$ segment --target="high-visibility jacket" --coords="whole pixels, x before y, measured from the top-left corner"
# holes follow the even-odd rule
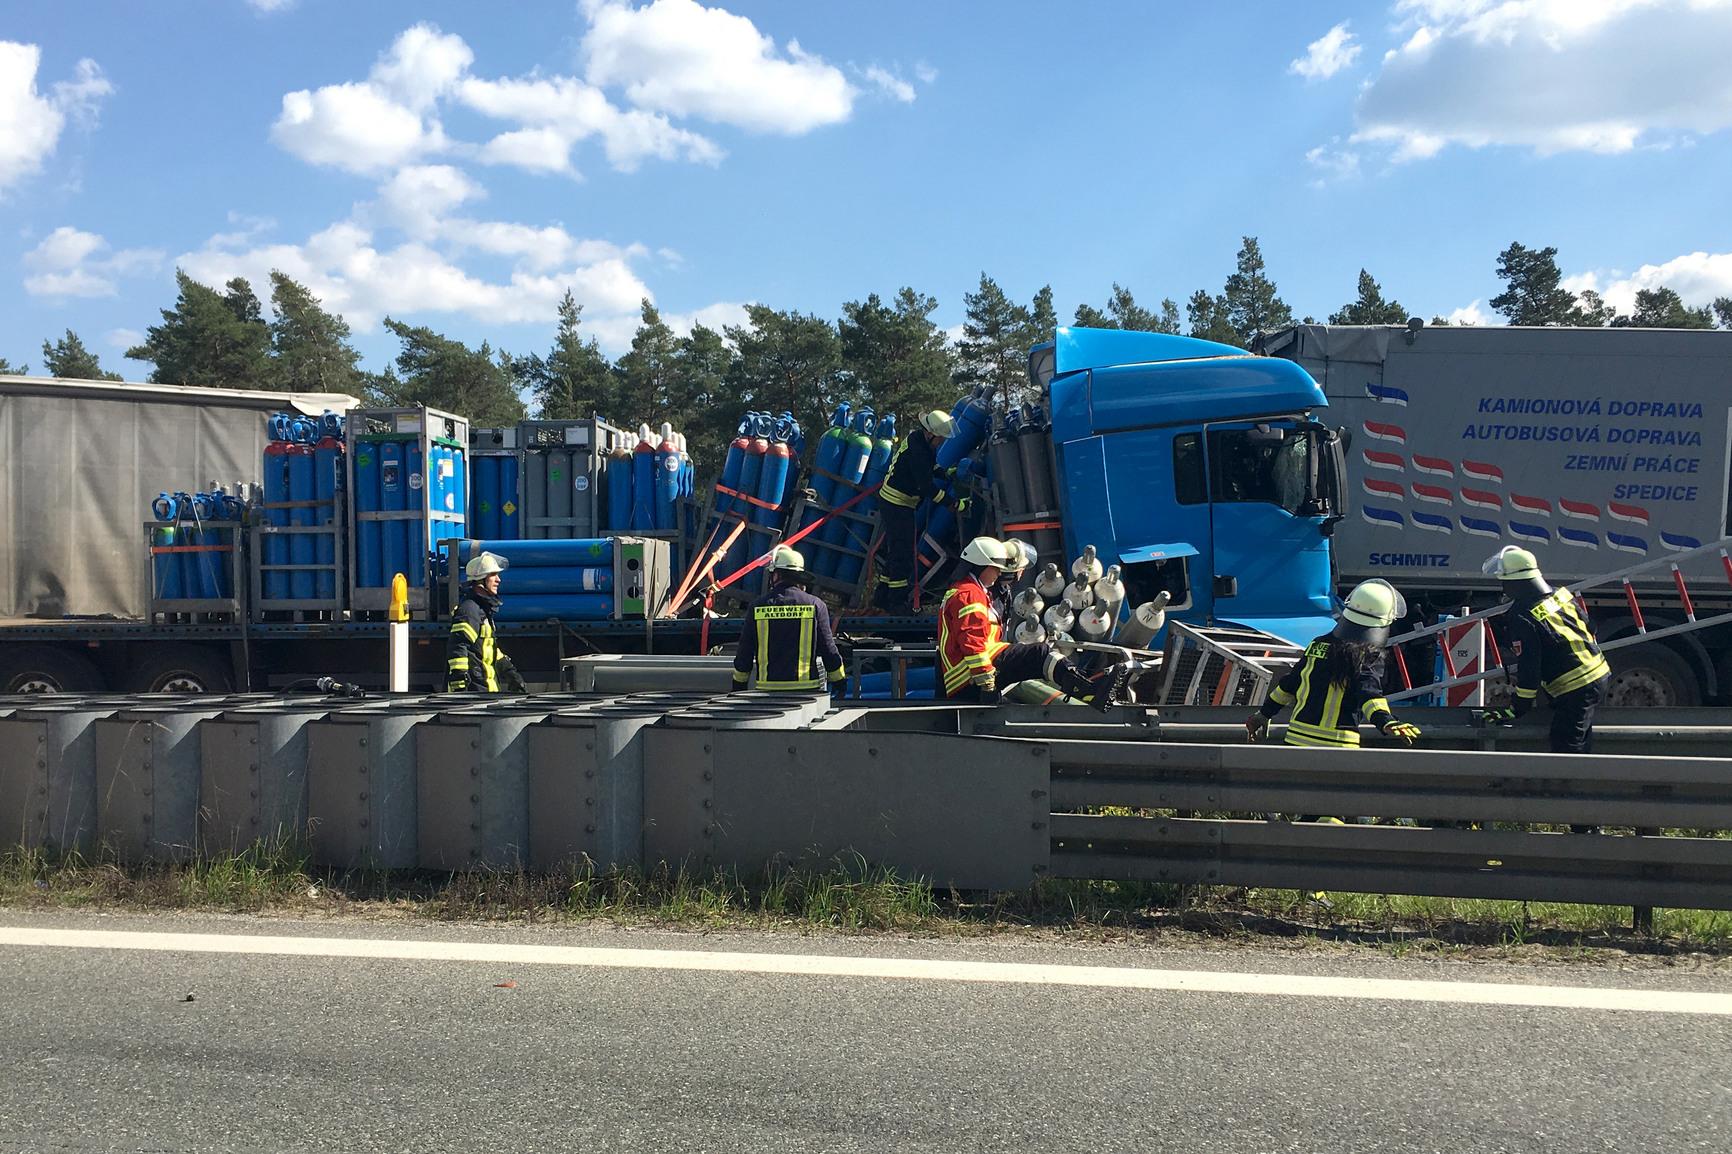
[[[1579,603],[1567,588],[1560,588],[1541,598],[1518,600],[1510,609],[1512,640],[1520,643],[1514,705],[1519,714],[1536,704],[1540,688],[1554,699],[1585,687],[1609,675],[1609,664],[1601,652]]]
[[[939,500],[942,492],[935,474],[936,465],[935,452],[924,430],[916,429],[901,440],[890,461],[886,478],[879,492],[879,501],[906,508],[915,508],[924,500]]]
[[[500,674],[511,663],[495,642],[494,614],[500,603],[499,599],[471,587],[466,590],[453,615],[448,641],[447,692],[500,692]]]
[[[757,689],[770,691],[811,690],[843,681],[847,674],[832,628],[828,608],[819,598],[792,584],[778,584],[750,606],[735,657],[733,681],[737,689],[748,685],[754,661],[758,667]]]
[[[1330,682],[1323,671],[1332,645],[1341,643],[1328,634],[1310,641],[1300,662],[1281,679],[1259,711],[1271,719],[1286,705],[1294,706],[1285,737],[1286,744],[1298,746],[1353,748],[1361,743],[1356,721],[1360,717],[1379,728],[1395,718],[1382,691],[1383,654],[1379,653],[1344,684]]]
[[[969,682],[988,690],[996,686],[996,659],[1009,645],[1002,638],[1000,621],[989,592],[973,574],[956,581],[946,593],[939,612],[938,661],[940,679],[945,696],[953,696]]]

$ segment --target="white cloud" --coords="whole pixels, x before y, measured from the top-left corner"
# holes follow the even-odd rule
[[[1310,149],[1306,154],[1306,160],[1319,174],[1313,182],[1313,187],[1323,187],[1331,182],[1348,180],[1358,176],[1360,172],[1360,154],[1353,149],[1342,147],[1339,136],[1328,144]]]
[[[125,328],[114,328],[105,333],[103,339],[108,346],[122,351],[139,346],[145,339],[145,335],[142,331]]]
[[[287,10],[293,7],[298,0],[247,0],[248,5],[261,15],[268,15]]]
[[[908,81],[878,65],[874,65],[865,69],[862,75],[867,82],[886,96],[903,103],[912,103],[916,98],[914,86]]]
[[[1613,153],[1732,128],[1732,85],[1726,82],[1725,56],[1732,39],[1732,0],[1400,0],[1395,9],[1413,30],[1404,44],[1385,55],[1379,74],[1366,84],[1357,102],[1355,141],[1387,144],[1396,161],[1424,159],[1451,145],[1525,147],[1543,155],[1567,151]]]
[[[916,62],[914,69],[917,80],[922,84],[931,85],[935,83],[939,76],[938,70],[928,62],[922,60]]]
[[[1469,305],[1455,309],[1445,315],[1450,324],[1455,325],[1482,326],[1496,322],[1482,310],[1480,299],[1475,299]]]
[[[677,117],[694,117],[756,131],[797,135],[848,119],[857,93],[840,70],[789,40],[785,54],[746,17],[686,0],[657,0],[640,9],[618,0],[584,0],[583,9],[591,24],[581,46],[588,82],[599,87],[620,86],[631,105]]]
[[[1309,44],[1305,55],[1290,62],[1287,70],[1308,80],[1324,80],[1351,66],[1361,54],[1362,46],[1354,42],[1354,36],[1348,29],[1348,22],[1344,21],[1335,25],[1323,36]]]
[[[100,101],[114,90],[95,61],[83,59],[76,64],[73,79],[54,83],[45,97],[36,87],[41,54],[39,46],[0,40],[0,190],[40,170],[45,160],[54,152],[69,117],[82,127],[93,128]]]
[[[1675,290],[1688,307],[1707,306],[1720,297],[1732,296],[1732,253],[1711,253],[1698,251],[1679,256],[1658,264],[1645,264],[1632,273],[1615,270],[1593,270],[1566,278],[1560,284],[1576,294],[1588,289],[1598,292],[1606,303],[1621,313],[1633,313],[1637,291],[1666,287]]]
[[[448,165],[407,166],[394,174],[379,190],[377,210],[385,219],[413,237],[422,238],[433,236],[438,232],[441,220],[463,203],[485,197],[485,190],[465,173]]]
[[[367,80],[287,93],[282,97],[282,110],[272,129],[273,139],[286,150],[309,162],[363,173],[385,171],[448,147],[439,121],[432,116],[437,99],[456,84],[474,57],[460,37],[442,34],[432,25],[420,24],[405,30],[375,64]]]
[[[482,115],[524,126],[495,137],[480,150],[483,163],[509,165],[546,172],[569,172],[572,145],[599,136],[609,161],[619,171],[633,171],[646,158],[717,163],[724,153],[713,142],[695,133],[674,126],[664,115],[636,109],[622,110],[611,103],[600,89],[570,77],[488,80],[468,78],[457,88],[456,99]]]
[[[161,264],[163,255],[159,250],[135,249],[111,251],[108,243],[102,236],[65,226],[56,229],[22,258],[28,274],[23,283],[30,295],[50,297],[102,297],[116,295],[118,278],[152,270]]]

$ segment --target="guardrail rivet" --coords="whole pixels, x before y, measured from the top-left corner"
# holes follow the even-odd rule
[[[1031,791],[1031,799],[1038,799],[1047,796],[1047,792],[1048,791],[1037,789]]]
[[[1031,823],[1031,828],[1037,830],[1045,828],[1046,823],[1042,821],[1035,821]]]
[[[362,747],[366,747],[368,743],[368,739],[365,737],[361,737],[358,741],[358,745]]]
[[[478,794],[471,794],[470,800],[472,804],[479,804],[480,799]]]
[[[703,773],[703,780],[708,781],[713,780],[713,771],[705,770]]]
[[[592,769],[585,771],[585,778],[594,778],[596,772]]]
[[[479,777],[479,766],[470,766],[470,772],[472,777]]]
[[[704,799],[702,803],[704,809],[709,809],[713,807],[711,799]]]
[[[479,831],[479,823],[471,823],[469,827],[473,833]],[[475,856],[476,852],[473,848],[470,852],[471,856]]]
[[[594,751],[594,742],[586,742],[584,746],[586,751]]]
[[[868,752],[869,756],[874,757],[878,756],[878,749],[869,747]]]
[[[369,823],[369,819],[364,817],[359,820],[359,825],[362,829],[368,827]]]
[[[797,747],[793,746],[788,746],[788,753],[791,755],[797,755]]]
[[[585,828],[587,833],[594,833],[596,829],[595,825],[591,824],[587,824]]]
[[[594,798],[586,798],[585,803],[586,807],[594,807]]]
[[[711,753],[711,746],[708,744],[704,744],[702,748],[704,753]]]

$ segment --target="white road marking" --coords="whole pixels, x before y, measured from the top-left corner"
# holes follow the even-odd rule
[[[1429,1003],[1732,1016],[1732,994],[1524,984],[1501,982],[1412,980],[1327,976],[822,955],[548,946],[505,943],[82,930],[0,926],[0,946],[36,947],[534,965],[1063,986],[1273,996],[1385,1000]]]

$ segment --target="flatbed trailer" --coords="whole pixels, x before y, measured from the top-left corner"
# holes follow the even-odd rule
[[[0,618],[0,692],[60,691],[179,692],[262,691],[325,675],[376,690],[386,685],[386,631],[380,622],[168,624],[121,620]],[[497,626],[501,644],[532,684],[556,685],[563,659],[590,653],[698,654],[705,639],[702,619],[683,618],[569,623],[508,623]],[[937,626],[933,617],[846,616],[836,622],[846,647],[858,652],[887,643],[931,644]],[[443,690],[447,625],[444,621],[411,621],[411,690]],[[711,618],[707,645],[730,652],[742,628],[739,618]]]

